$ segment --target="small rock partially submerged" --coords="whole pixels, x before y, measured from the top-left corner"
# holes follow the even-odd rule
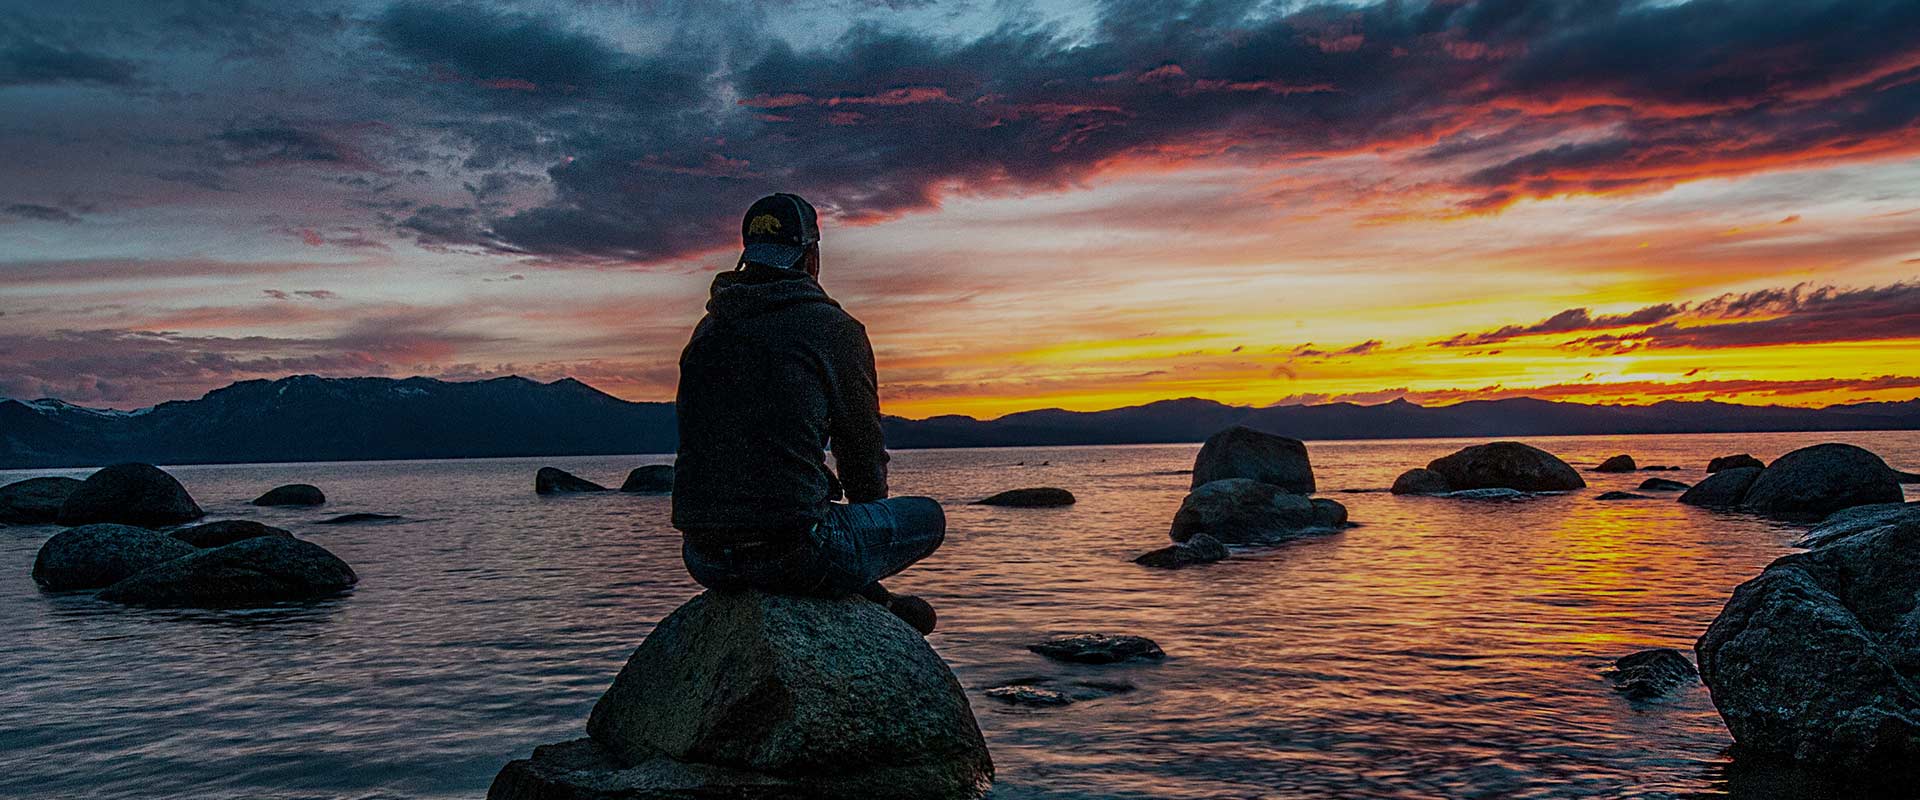
[[[1753,483],[1764,470],[1756,467],[1738,467],[1715,472],[1684,492],[1677,500],[1682,503],[1710,508],[1729,508],[1739,505]]]
[[[1711,458],[1706,470],[1710,474],[1733,469],[1746,468],[1765,468],[1766,464],[1753,456],[1745,453],[1741,454]]]
[[[1692,487],[1688,483],[1661,478],[1650,478],[1639,484],[1638,489],[1644,491],[1684,491]]]
[[[973,504],[978,505],[1024,508],[1061,507],[1074,504],[1077,500],[1072,493],[1067,490],[1053,487],[1033,487],[1003,491],[977,501]]]
[[[1233,426],[1208,437],[1196,457],[1190,489],[1195,489],[1214,481],[1239,478],[1268,483],[1293,494],[1312,494],[1315,490],[1315,480],[1305,445],[1299,440],[1258,431],[1244,426]]]
[[[1134,563],[1157,568],[1177,568],[1197,564],[1216,562],[1228,558],[1230,553],[1224,544],[1212,536],[1202,533],[1180,542],[1142,554],[1134,559]]]
[[[67,499],[83,482],[77,479],[61,477],[36,477],[0,486],[0,524],[32,525],[54,523]]]
[[[537,471],[535,481],[535,490],[537,494],[579,493],[588,492],[607,492],[607,487],[586,480],[554,467],[542,467]]]
[[[102,588],[153,567],[197,552],[195,547],[170,535],[144,528],[115,524],[94,524],[70,528],[49,538],[38,551],[32,571],[33,580],[44,589],[56,591]]]
[[[632,469],[618,491],[632,493],[668,493],[673,490],[674,476],[674,467],[670,465],[647,465]]]
[[[1620,473],[1633,472],[1638,469],[1634,459],[1630,455],[1622,454],[1608,458],[1593,469],[1597,472],[1608,473]]]
[[[289,484],[273,488],[250,503],[256,506],[314,506],[326,503],[326,496],[318,487],[310,484]]]
[[[290,531],[249,520],[226,520],[173,530],[170,535],[197,548],[213,548],[252,538],[264,536],[291,537]]]
[[[1617,659],[1607,677],[1618,692],[1632,699],[1643,700],[1666,695],[1681,686],[1697,680],[1698,671],[1685,655],[1670,647],[1639,652]]]
[[[169,474],[151,465],[140,463],[122,463],[98,470],[74,489],[62,505],[56,521],[62,525],[74,526],[98,523],[112,523],[145,527],[160,527],[188,522],[203,517],[204,513],[180,483]]]
[[[321,520],[317,520],[314,524],[325,525],[336,525],[383,522],[402,520],[403,516],[390,514],[365,512],[355,512]]]
[[[1068,705],[1076,701],[1071,696],[1055,690],[1028,685],[1009,685],[986,690],[986,696],[1011,705],[1038,707],[1052,707]]]
[[[321,546],[288,536],[260,536],[217,547],[193,552],[142,571],[112,585],[98,595],[101,600],[148,607],[235,608],[258,607],[283,602],[314,599],[339,594],[356,584],[357,577],[348,565]]]
[[[1029,651],[1060,661],[1090,664],[1112,664],[1136,659],[1157,660],[1166,657],[1164,652],[1153,640],[1140,636],[1099,634],[1095,633],[1055,638],[1028,646]]]
[[[1453,454],[1433,461],[1426,468],[1442,476],[1451,490],[1503,488],[1534,492],[1571,490],[1585,488],[1586,484],[1577,471],[1556,456],[1538,448],[1518,442],[1504,441],[1466,447]]]
[[[1408,494],[1421,495],[1434,495],[1448,493],[1452,488],[1445,477],[1434,471],[1424,468],[1414,468],[1402,473],[1395,481],[1390,490],[1391,494],[1402,495]]]
[[[1453,499],[1489,501],[1501,501],[1530,499],[1541,495],[1537,493],[1527,492],[1509,488],[1482,488],[1447,492],[1436,496]]]
[[[1604,501],[1640,500],[1653,499],[1648,496],[1624,491],[1609,491],[1596,496],[1595,500]]]
[[[986,690],[984,694],[988,697],[1010,705],[1034,707],[1057,707],[1134,691],[1136,687],[1131,683],[1120,681],[1079,680],[1066,687],[1057,689],[1053,678],[1044,676],[1032,676],[1013,680],[1004,685]]]

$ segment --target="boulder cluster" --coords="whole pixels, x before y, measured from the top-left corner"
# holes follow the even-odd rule
[[[1189,492],[1174,515],[1168,534],[1174,544],[1140,555],[1134,561],[1147,566],[1172,568],[1221,560],[1228,557],[1227,545],[1272,545],[1307,536],[1327,534],[1349,527],[1346,507],[1333,499],[1308,497],[1317,488],[1305,445],[1297,440],[1237,426],[1216,433],[1204,443],[1196,458]]]
[[[1766,466],[1725,466],[1729,459],[1715,459],[1713,463],[1722,467],[1681,495],[1680,501],[1691,505],[1745,511],[1768,516],[1794,518],[1819,518],[1845,508],[1880,503],[1898,503],[1904,498],[1898,473],[1870,451],[1853,445],[1830,443],[1806,447],[1787,453]]]
[[[1508,490],[1514,492],[1541,492],[1564,491],[1585,488],[1586,483],[1576,470],[1558,457],[1539,448],[1518,442],[1503,441],[1466,447],[1448,456],[1434,460],[1425,467],[1409,470],[1397,478],[1391,490],[1395,494],[1443,495],[1484,490]],[[1609,460],[1608,464],[1617,464],[1617,459],[1625,458],[1628,468],[1632,465],[1631,457],[1622,456]]]
[[[47,591],[100,590],[99,599],[149,607],[254,607],[339,594],[358,582],[351,568],[323,547],[294,537],[286,530],[240,519],[180,527],[205,515],[183,486],[168,473],[147,464],[122,464],[101,469],[85,480],[35,479],[0,488],[0,497],[9,498],[8,508],[35,508],[29,519],[71,526],[48,539],[37,553],[31,577]],[[49,513],[55,494],[65,491],[56,511]],[[311,495],[289,499],[308,505]]]

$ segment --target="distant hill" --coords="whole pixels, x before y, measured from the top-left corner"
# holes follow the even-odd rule
[[[470,382],[409,379],[296,377],[238,382],[196,400],[171,402],[133,412],[89,409],[54,400],[0,400],[0,468],[82,466],[133,460],[170,464],[669,453],[676,443],[672,403],[626,402],[570,378],[545,384],[517,377]],[[1401,400],[1370,406],[1341,403],[1310,406],[1246,407],[1188,398],[1097,412],[1046,410],[1017,413],[991,420],[946,415],[918,421],[889,416],[884,422],[890,447],[911,448],[1196,442],[1234,423],[1308,440],[1668,433],[1920,429],[1920,400],[1832,406],[1818,409],[1697,402],[1664,402],[1646,406],[1585,405],[1524,398],[1424,407]]]

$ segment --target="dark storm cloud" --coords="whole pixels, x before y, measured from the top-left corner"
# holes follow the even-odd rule
[[[57,48],[34,42],[22,42],[14,44],[0,44],[0,87],[16,86],[69,84],[126,87],[137,85],[135,65],[129,61],[76,49]]]
[[[268,121],[258,125],[231,127],[212,136],[213,141],[222,148],[225,161],[229,163],[256,165],[283,164],[303,164],[316,166],[357,169],[368,167],[365,159],[350,146],[327,135],[274,121]]]
[[[1920,282],[1903,282],[1880,287],[1848,289],[1802,285],[1789,289],[1726,296],[1701,304],[1699,311],[1734,317],[1756,314],[1779,314],[1766,319],[1723,321],[1684,325],[1672,321],[1634,332],[1587,337],[1568,344],[1611,351],[1682,347],[1704,349],[1859,341],[1920,339]]]
[[[1684,305],[1660,304],[1621,314],[1594,316],[1586,307],[1564,310],[1540,322],[1524,325],[1508,325],[1495,330],[1478,333],[1463,333],[1432,344],[1443,347],[1477,346],[1497,343],[1524,336],[1612,329],[1637,325],[1646,325],[1674,318],[1687,309]]]

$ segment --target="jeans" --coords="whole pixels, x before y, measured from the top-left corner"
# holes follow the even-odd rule
[[[869,503],[830,505],[825,519],[792,543],[729,546],[702,542],[692,534],[683,539],[683,557],[689,572],[696,581],[709,589],[732,590],[751,588],[779,594],[839,597],[861,592],[933,553],[944,542],[945,516],[938,502],[926,497],[897,497]]]

